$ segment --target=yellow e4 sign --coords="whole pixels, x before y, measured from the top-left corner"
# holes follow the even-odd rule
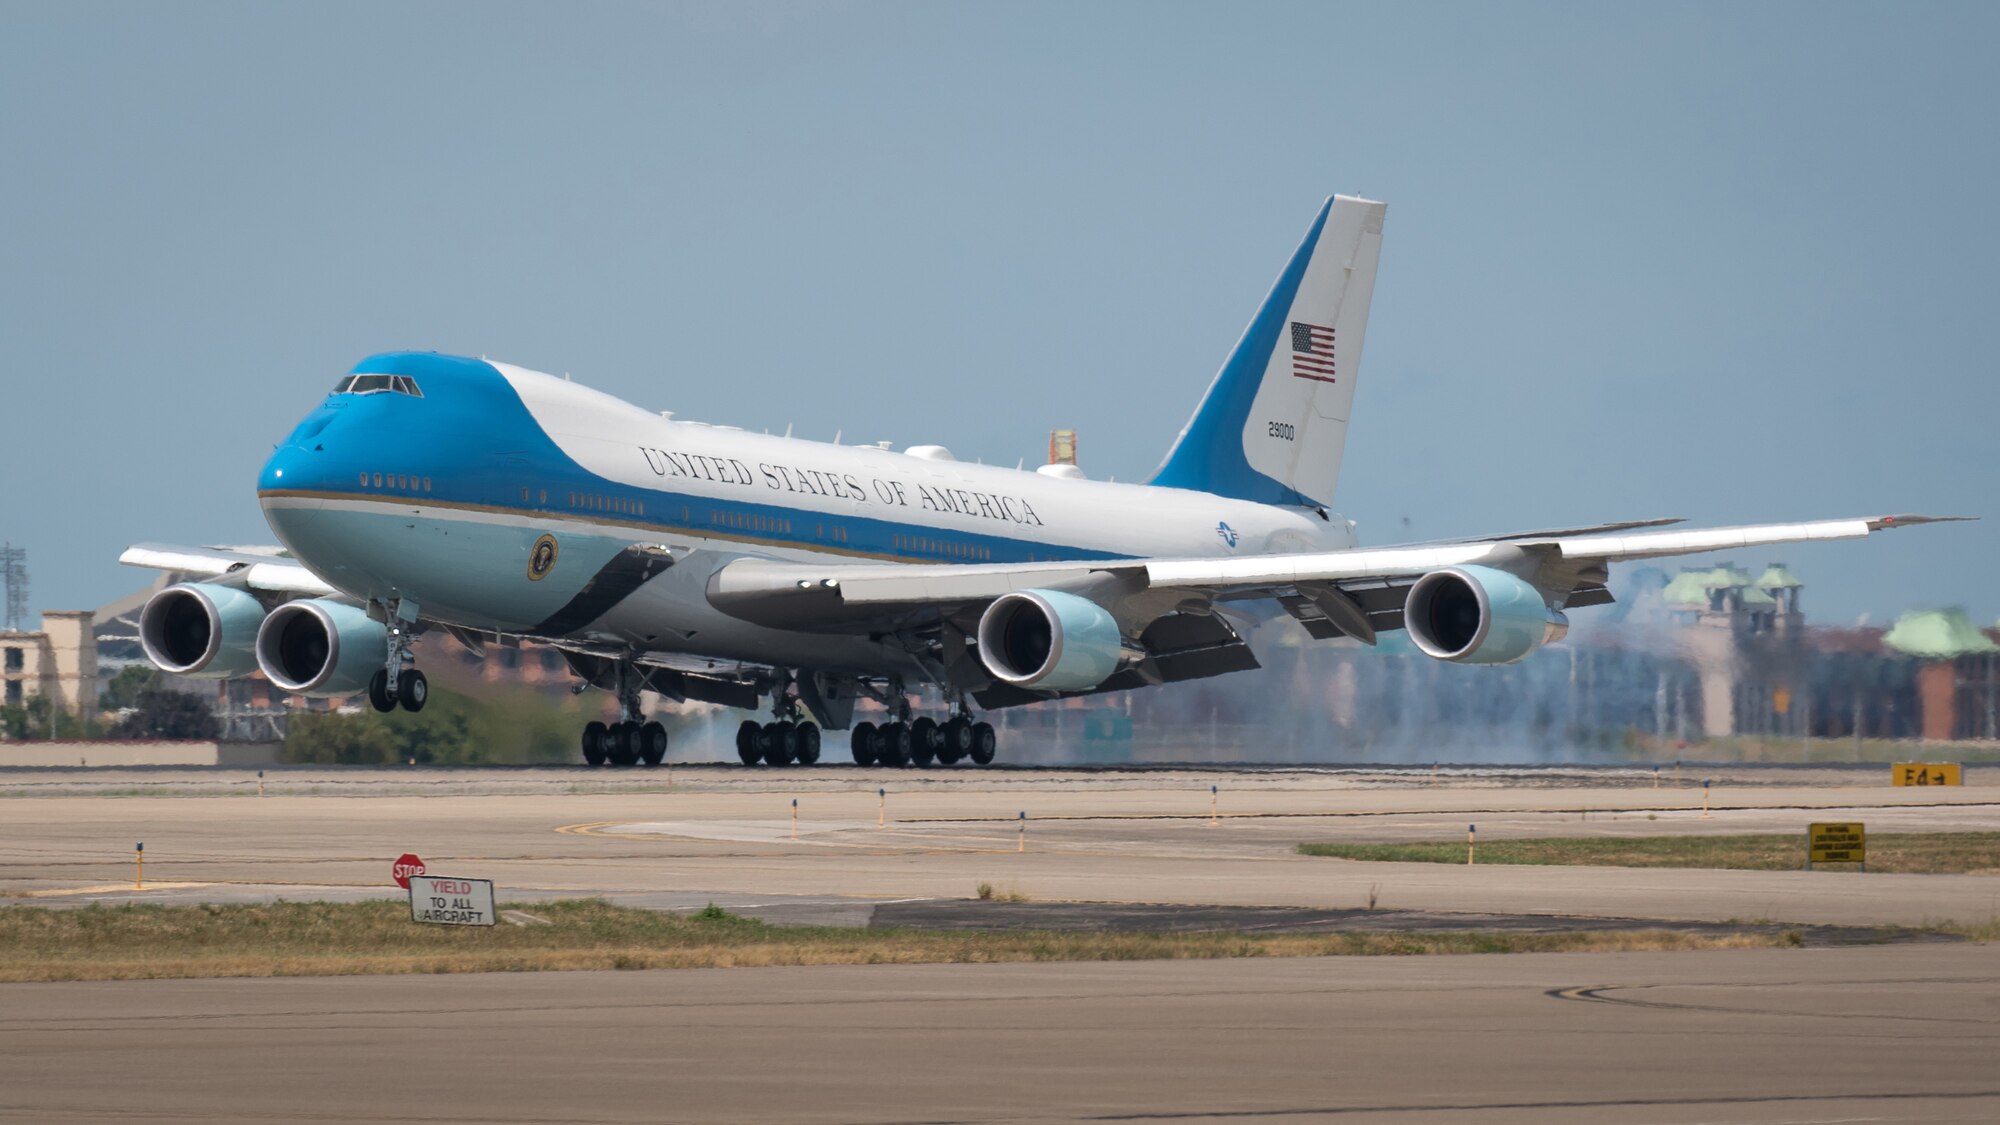
[[[1957,763],[1897,763],[1892,766],[1892,786],[1956,786],[1962,784],[1962,766]]]
[[[1865,869],[1866,847],[1864,824],[1859,823],[1811,823],[1809,827],[1808,869],[1819,863],[1862,863]]]

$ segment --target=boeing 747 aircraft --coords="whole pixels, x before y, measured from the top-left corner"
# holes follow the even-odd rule
[[[187,575],[144,606],[141,631],[147,656],[165,672],[205,678],[262,674],[284,692],[340,698],[364,690],[377,710],[421,709],[428,691],[411,646],[425,631],[444,630],[476,650],[533,639],[561,648],[580,683],[614,693],[620,721],[583,728],[581,754],[591,765],[661,762],[668,732],[641,712],[642,691],[771,713],[742,723],[736,749],[745,764],[818,761],[821,730],[850,730],[854,761],[895,765],[993,761],[996,735],[978,711],[1255,669],[1237,610],[1281,607],[1317,638],[1349,637],[1366,645],[1398,628],[1428,657],[1477,665],[1515,662],[1565,635],[1569,610],[1606,603],[1609,563],[1756,545],[1852,538],[1929,517],[1892,516],[1688,531],[1662,519],[1364,550],[1332,510],[1386,214],[1382,203],[1338,195],[1324,205],[1152,480],[1143,485],[1085,480],[1069,465],[1026,471],[963,463],[940,445],[849,447],[674,419],[562,379],[494,361],[401,351],[363,359],[274,451],[257,480],[260,503],[282,550],[132,546],[121,561]],[[937,690],[944,714],[915,716],[910,697],[925,685]],[[852,722],[860,698],[883,704],[887,723]]]

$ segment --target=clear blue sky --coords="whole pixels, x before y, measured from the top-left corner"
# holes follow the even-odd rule
[[[402,347],[487,355],[560,373],[681,416],[851,440],[943,441],[964,458],[1036,463],[1052,426],[1078,427],[1086,470],[1129,480],[1151,473],[1324,195],[1339,190],[1389,201],[1385,247],[1338,506],[1372,543],[1661,514],[1719,523],[1917,510],[1985,515],[1987,522],[1781,552],[1807,582],[1806,609],[1821,623],[1956,602],[1995,620],[1995,360],[2000,8],[1991,5],[849,4],[774,5],[36,4],[6,1],[0,22],[0,536],[29,547],[37,608],[93,607],[145,581],[112,561],[128,541],[267,542],[252,483],[269,448],[359,356]]]

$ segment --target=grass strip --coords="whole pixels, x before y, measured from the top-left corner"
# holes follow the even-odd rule
[[[1478,842],[1475,859],[1481,864],[1607,866],[1771,870],[1799,870],[1805,865],[1806,835],[1803,829],[1789,834],[1704,835],[1510,839]],[[1869,872],[1949,874],[2000,870],[2000,832],[1960,832],[1952,833],[1869,833],[1867,840]],[[1297,845],[1301,854],[1363,861],[1465,864],[1467,843],[1462,840],[1389,844],[1309,843]],[[1822,870],[1857,870],[1851,865],[1831,865]]]
[[[1103,961],[1269,957],[1766,948],[1801,944],[1797,932],[1753,932],[1718,935],[1655,931],[1520,934],[1495,932],[1262,934],[996,931],[985,932],[773,926],[712,908],[690,917],[615,906],[596,899],[526,904],[547,926],[435,927],[410,922],[407,905],[391,901],[170,906],[139,904],[62,909],[0,906],[0,982],[49,981],[855,964]]]

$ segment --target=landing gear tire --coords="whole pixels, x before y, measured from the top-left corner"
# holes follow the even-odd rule
[[[910,757],[912,764],[921,768],[928,768],[934,764],[938,747],[941,741],[938,734],[938,724],[926,715],[915,720],[910,725],[911,744]]]
[[[893,722],[877,729],[877,757],[882,765],[901,767],[909,765],[912,743],[909,726],[901,722]]]
[[[385,713],[393,710],[397,702],[388,695],[388,678],[386,669],[377,669],[368,683],[367,695],[372,708],[378,712]]]
[[[639,757],[638,736],[639,724],[631,722],[619,722],[610,726],[607,738],[609,745],[607,756],[612,765],[627,768],[637,763]]]
[[[819,761],[822,741],[820,729],[817,725],[810,723],[799,723],[797,727],[796,758],[801,765],[814,765]]]
[[[764,726],[762,731],[764,756],[767,763],[773,766],[782,766],[792,764],[796,748],[796,735],[792,725],[784,722],[772,722]]]
[[[873,723],[863,721],[855,726],[851,734],[850,743],[853,759],[858,766],[871,767],[878,762],[877,743],[877,729]]]
[[[994,729],[990,724],[982,721],[972,725],[973,744],[970,753],[972,760],[975,764],[983,766],[991,763],[994,759],[997,747],[997,741]]]
[[[669,736],[663,725],[656,721],[649,721],[639,728],[638,738],[640,759],[648,766],[658,766],[663,760],[669,745]]]
[[[955,717],[940,725],[941,744],[937,752],[938,761],[946,765],[955,765],[969,754],[973,747],[972,723],[963,717]]]
[[[583,728],[581,741],[584,757],[587,764],[592,767],[602,766],[607,759],[606,744],[607,729],[604,723],[597,721],[592,721]]]
[[[400,673],[398,687],[398,701],[405,710],[413,713],[421,711],[427,701],[427,679],[421,671],[414,669],[407,669]]]
[[[739,727],[736,740],[739,757],[745,766],[757,765],[763,758],[761,742],[761,726],[754,720],[745,720]]]

